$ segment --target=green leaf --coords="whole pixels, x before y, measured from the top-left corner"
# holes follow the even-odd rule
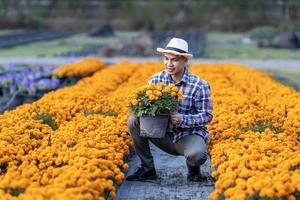
[[[10,193],[11,195],[16,197],[25,192],[25,188],[6,188],[5,191],[6,193]]]
[[[58,126],[52,118],[52,116],[50,114],[46,113],[44,114],[37,114],[34,119],[37,120],[42,120],[42,123],[45,124],[46,124],[52,128],[52,130],[57,130],[58,128]],[[35,139],[35,136],[30,135],[30,139]]]

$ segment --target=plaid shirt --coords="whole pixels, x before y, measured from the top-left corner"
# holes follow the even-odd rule
[[[177,126],[170,124],[169,130],[173,132],[174,136],[174,141],[175,143],[182,138],[187,135],[199,135],[203,137],[206,143],[207,143],[210,137],[209,133],[206,126],[212,119],[212,106],[210,94],[210,87],[208,83],[204,80],[197,76],[190,73],[186,67],[182,79],[180,83],[176,83],[167,72],[163,71],[152,76],[148,82],[151,83],[158,84],[159,82],[163,82],[167,85],[174,84],[183,91],[183,99],[180,107],[178,111],[183,117],[182,122]]]

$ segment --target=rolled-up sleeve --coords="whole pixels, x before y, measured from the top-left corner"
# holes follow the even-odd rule
[[[195,95],[193,100],[194,104],[195,114],[183,114],[183,119],[179,127],[185,128],[189,128],[198,127],[206,125],[211,122],[213,117],[212,112],[213,108],[211,100],[211,96],[210,85],[206,83],[202,85],[195,91]]]

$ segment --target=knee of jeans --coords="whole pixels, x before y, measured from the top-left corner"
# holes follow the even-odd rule
[[[195,152],[191,154],[190,154],[188,159],[190,164],[194,166],[199,166],[203,164],[204,164],[208,157],[208,155],[206,151],[197,151]]]
[[[129,130],[130,129],[136,127],[139,125],[138,120],[138,118],[136,116],[132,115],[130,115],[127,122]]]

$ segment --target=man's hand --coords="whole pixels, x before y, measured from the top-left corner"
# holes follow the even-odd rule
[[[171,121],[173,124],[178,126],[181,122],[183,118],[182,114],[181,114],[177,112],[172,112],[171,115]]]

